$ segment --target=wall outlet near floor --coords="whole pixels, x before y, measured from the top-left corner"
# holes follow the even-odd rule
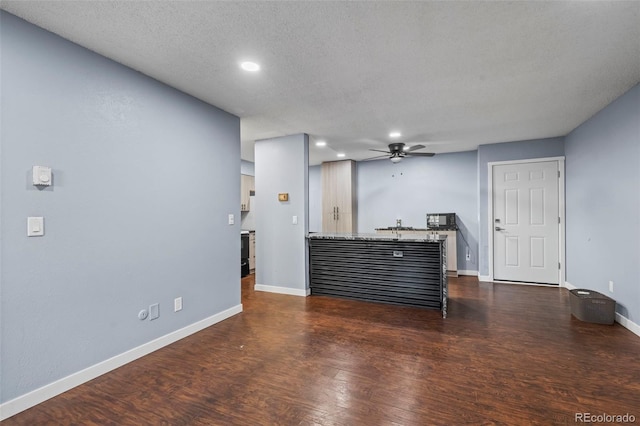
[[[178,311],[182,310],[182,297],[178,297],[174,299],[174,312],[178,312]]]
[[[609,292],[613,293],[614,291],[614,283],[613,281],[609,281]]]

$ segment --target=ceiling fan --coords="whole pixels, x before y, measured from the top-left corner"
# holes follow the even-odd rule
[[[389,149],[388,151],[384,151],[375,149],[368,149],[371,151],[379,152],[383,152],[386,154],[366,159],[365,161],[377,159],[382,158],[388,156],[391,162],[396,163],[402,160],[406,156],[416,156],[431,157],[435,155],[435,153],[425,152],[414,152],[426,147],[423,145],[415,145],[410,147],[406,147],[404,143],[392,143],[388,145]]]

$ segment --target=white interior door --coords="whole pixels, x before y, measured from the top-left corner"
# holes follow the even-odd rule
[[[498,165],[493,166],[493,252],[494,279],[499,280],[554,284],[559,284],[559,176],[559,166],[557,161],[545,161]]]

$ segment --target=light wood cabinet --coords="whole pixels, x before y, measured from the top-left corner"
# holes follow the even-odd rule
[[[255,177],[253,176],[241,174],[241,211],[245,212],[250,210],[250,192],[255,190]]]
[[[401,239],[404,238],[423,238],[427,235],[442,235],[447,237],[446,249],[447,267],[447,275],[456,277],[458,276],[457,267],[457,231],[453,230],[448,231],[440,230],[439,231],[433,230],[402,230],[398,231],[386,229],[376,230],[376,233],[386,235],[399,235]]]
[[[447,256],[447,272],[448,276],[458,277],[457,266],[457,231],[452,230],[450,231],[426,231],[435,235],[438,234],[447,236],[446,252]]]
[[[249,236],[249,268],[251,272],[255,272],[255,232],[251,232]]]
[[[356,189],[356,165],[354,161],[350,160],[327,162],[322,163],[321,169],[322,179],[322,231],[333,233],[351,233],[357,231],[357,212]]]

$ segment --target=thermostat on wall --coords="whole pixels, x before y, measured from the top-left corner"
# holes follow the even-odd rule
[[[43,166],[33,166],[33,185],[40,186],[50,186],[52,181],[51,176],[51,168]]]
[[[287,193],[279,193],[278,196],[278,200],[282,202],[284,201],[288,201],[289,197],[289,194]]]

